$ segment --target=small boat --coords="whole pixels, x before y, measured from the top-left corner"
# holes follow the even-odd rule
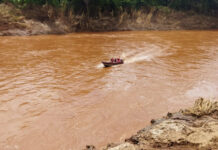
[[[103,62],[105,61],[102,62],[105,68],[106,67],[110,67],[114,65],[124,64],[124,60],[122,59],[111,59],[111,61],[109,62]]]

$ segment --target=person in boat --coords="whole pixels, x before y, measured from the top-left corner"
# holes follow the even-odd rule
[[[111,62],[114,63],[120,63],[121,61],[121,59],[119,58],[111,58]]]

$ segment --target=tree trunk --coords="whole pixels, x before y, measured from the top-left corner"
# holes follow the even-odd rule
[[[90,0],[83,0],[86,5],[87,12],[88,18],[89,16],[89,4]]]

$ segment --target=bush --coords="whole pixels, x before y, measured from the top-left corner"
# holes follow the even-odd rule
[[[45,4],[66,9],[66,10],[71,9],[73,9],[75,13],[85,13],[91,16],[93,16],[99,13],[99,11],[102,12],[118,12],[124,10],[141,9],[145,9],[151,7],[164,8],[168,7],[169,8],[183,11],[187,11],[192,10],[199,13],[206,13],[204,14],[212,13],[216,13],[218,9],[218,0],[0,0],[0,2],[6,1],[10,1],[16,5],[28,6],[29,5],[45,5]]]

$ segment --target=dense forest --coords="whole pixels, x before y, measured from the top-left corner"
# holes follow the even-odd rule
[[[134,9],[144,9],[152,7],[162,8],[169,8],[178,10],[187,11],[191,10],[196,12],[199,13],[207,14],[211,14],[213,15],[217,13],[218,7],[218,0],[0,0],[0,2],[10,2],[14,4],[19,7],[32,7],[36,5],[50,5],[54,7],[59,8],[65,11],[72,10],[76,13],[82,13],[87,14],[90,16],[94,16],[98,14],[98,12],[114,12],[115,15],[118,12],[126,11],[130,11]]]
[[[218,0],[0,0],[0,35],[33,35],[37,34],[60,33],[91,31],[115,31],[138,30],[185,30],[196,29],[200,30],[207,29],[218,29]]]

